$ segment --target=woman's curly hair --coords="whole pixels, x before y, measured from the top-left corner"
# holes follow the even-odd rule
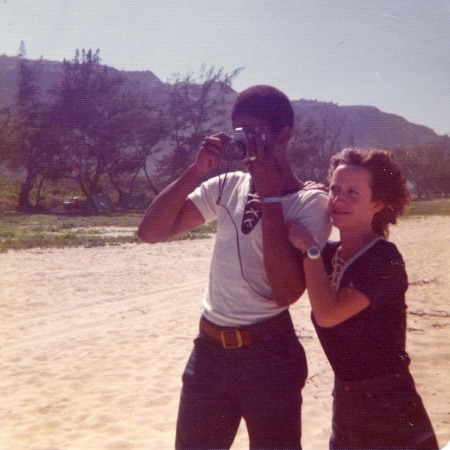
[[[378,149],[369,149],[347,148],[331,157],[328,175],[329,182],[336,168],[341,165],[349,165],[358,166],[364,168],[370,172],[372,180],[371,182],[372,200],[379,200],[384,203],[384,208],[373,216],[372,229],[376,234],[387,238],[389,224],[397,224],[397,217],[403,214],[406,206],[410,200],[410,195],[406,185],[406,179],[399,165],[394,159],[393,155],[387,151]]]

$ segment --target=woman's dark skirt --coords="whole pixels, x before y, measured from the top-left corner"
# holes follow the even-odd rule
[[[415,388],[414,380],[408,371],[400,373],[389,374],[357,382],[346,382],[335,378],[334,390],[332,435],[330,441],[330,449],[406,449],[410,450],[419,449],[439,449],[432,426],[421,399]]]

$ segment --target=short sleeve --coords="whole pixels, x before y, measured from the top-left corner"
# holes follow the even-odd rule
[[[402,305],[396,305],[396,302],[404,302],[404,293],[406,292],[408,284],[404,261],[394,244],[385,241],[381,241],[362,257],[357,259],[349,271],[349,279],[346,284],[364,293],[368,298],[372,308],[394,308]]]
[[[309,190],[305,191],[301,191],[301,196],[299,200],[290,210],[287,217],[289,220],[301,222],[312,234],[322,248],[324,247],[331,232],[331,224],[327,206],[328,200],[327,194],[323,191],[317,190]]]
[[[204,216],[205,222],[209,222],[217,218],[217,201],[219,193],[219,189],[218,187],[219,181],[218,177],[214,177],[204,182],[199,186],[190,194],[188,195],[188,199],[192,201],[199,210],[202,215]]]

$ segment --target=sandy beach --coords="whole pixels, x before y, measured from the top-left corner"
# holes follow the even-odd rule
[[[200,312],[200,300],[207,278],[214,237],[208,239],[151,245],[139,244],[83,249],[12,251],[0,255],[1,282],[0,287],[0,449],[172,449],[182,372],[196,334]],[[444,447],[450,440],[450,325],[448,304],[450,284],[450,217],[417,217],[402,220],[391,232],[391,240],[397,244],[406,261],[410,284],[408,292],[408,351],[412,359],[411,369],[437,434],[440,446]],[[302,447],[306,450],[326,450],[330,431],[332,374],[310,321],[310,308],[306,294],[291,310],[298,334],[307,352],[309,375],[304,394]],[[242,424],[232,449],[248,449],[245,423]]]

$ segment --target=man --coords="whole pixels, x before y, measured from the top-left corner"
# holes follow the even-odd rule
[[[295,333],[288,309],[305,291],[304,276],[299,252],[294,249],[288,239],[285,221],[300,221],[308,227],[320,244],[324,245],[331,228],[326,210],[327,197],[323,191],[304,190],[290,168],[286,153],[294,122],[294,115],[290,101],[282,92],[271,86],[257,85],[237,95],[232,112],[232,128],[242,128],[246,134],[250,157],[245,158],[249,173],[233,172],[214,177],[199,185],[201,179],[222,160],[228,137],[222,133],[206,138],[200,147],[196,161],[174,182],[161,192],[150,205],[139,227],[139,238],[150,243],[158,242],[217,218],[217,234],[208,285],[203,298],[200,331],[184,373],[177,425],[176,449],[199,449],[230,448],[242,418],[246,421],[251,448],[301,449],[301,392],[307,377],[306,357]]]

